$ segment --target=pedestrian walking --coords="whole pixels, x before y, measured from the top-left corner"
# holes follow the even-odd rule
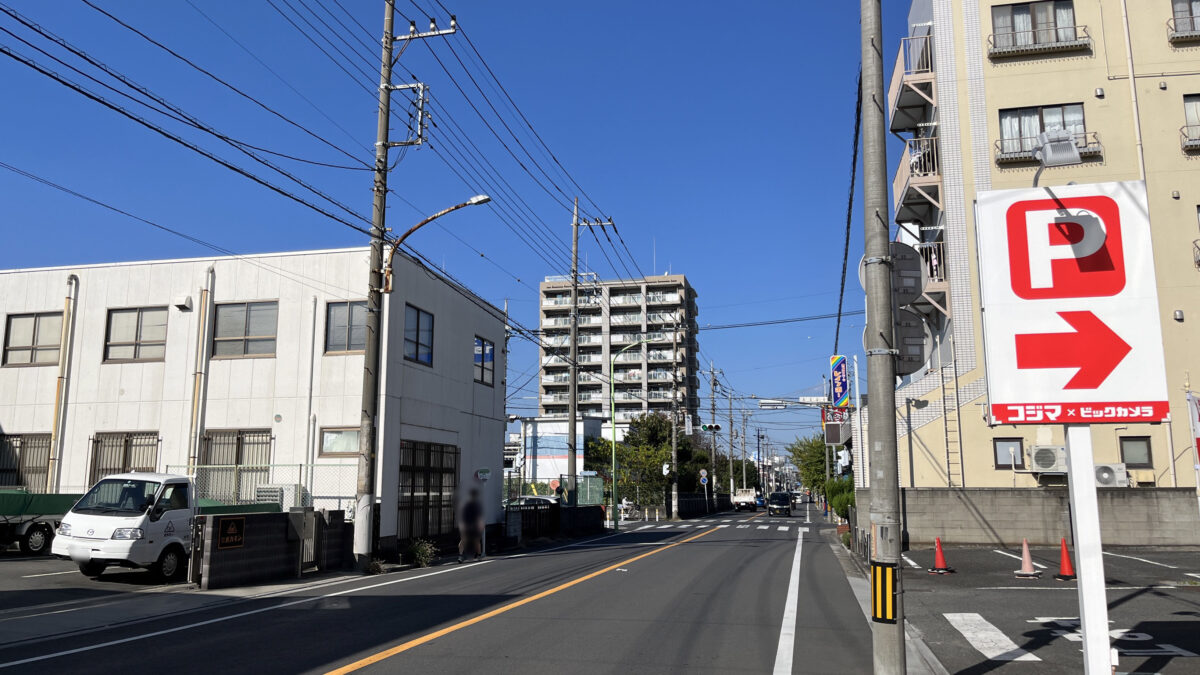
[[[473,550],[475,559],[479,559],[483,554],[481,543],[484,525],[484,514],[478,489],[472,488],[460,511],[459,518],[460,537],[458,562],[462,563],[468,549]]]

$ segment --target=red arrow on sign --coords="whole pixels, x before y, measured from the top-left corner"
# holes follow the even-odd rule
[[[1078,368],[1077,372],[1065,385],[1064,389],[1097,389],[1133,348],[1090,311],[1057,312],[1061,318],[1074,328],[1076,332],[1066,333],[1016,335],[1017,368],[1021,369]]]

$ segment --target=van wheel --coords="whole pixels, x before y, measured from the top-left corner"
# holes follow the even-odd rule
[[[187,567],[187,561],[181,548],[173,545],[165,549],[155,565],[153,570],[163,581],[172,582],[180,580],[186,571]]]
[[[49,550],[53,535],[47,527],[39,525],[30,528],[20,540],[20,549],[24,555],[41,555]]]
[[[89,577],[97,577],[101,575],[106,567],[104,563],[92,561],[78,564],[81,573]]]

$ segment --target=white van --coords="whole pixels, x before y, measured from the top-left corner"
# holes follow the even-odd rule
[[[86,576],[99,576],[108,565],[150,569],[168,581],[178,580],[186,571],[192,545],[192,524],[196,509],[195,491],[188,477],[168,474],[134,472],[107,476],[91,488],[62,519],[52,543],[52,555],[75,561]]]

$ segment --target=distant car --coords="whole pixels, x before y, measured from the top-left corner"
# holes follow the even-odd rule
[[[799,505],[805,503],[805,496],[803,492],[797,491],[793,491],[791,494],[792,501],[794,505]]]
[[[546,496],[524,495],[508,501],[505,506],[544,504],[553,505],[559,503],[558,497]]]
[[[768,515],[774,515],[778,514],[791,517],[791,511],[792,499],[790,493],[784,492],[775,492],[770,494],[767,503]]]
[[[765,498],[761,493],[756,496],[756,507],[766,507],[767,505]]]

